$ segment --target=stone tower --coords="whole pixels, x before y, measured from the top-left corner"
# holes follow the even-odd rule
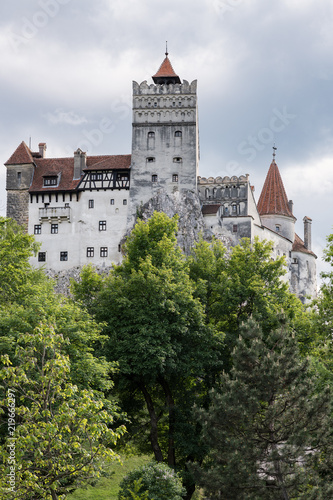
[[[139,84],[133,81],[133,115],[131,176],[129,218],[129,227],[133,224],[136,212],[145,203],[159,192],[164,191],[170,194],[186,189],[196,192],[197,188],[199,149],[197,101],[197,84],[196,80],[190,84],[185,80],[181,83],[179,76],[175,73],[166,52],[165,57],[158,71],[153,77],[154,84],[148,85],[146,81]]]
[[[23,141],[5,164],[7,169],[6,183],[7,197],[7,217],[12,218],[18,222],[21,225],[28,228],[29,214],[29,193],[28,191],[32,181],[34,170],[34,161],[30,150]]]

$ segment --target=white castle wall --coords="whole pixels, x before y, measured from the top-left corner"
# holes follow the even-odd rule
[[[39,251],[46,252],[46,262],[38,262],[38,256],[32,258],[32,264],[40,267],[45,266],[57,271],[91,263],[97,266],[109,266],[113,263],[119,263],[121,259],[121,252],[119,246],[126,228],[128,205],[128,190],[107,191],[89,191],[81,192],[77,201],[74,195],[71,202],[69,194],[65,195],[65,203],[61,195],[56,203],[55,195],[51,196],[51,201],[46,211],[40,195],[38,204],[35,200],[30,204],[29,227],[29,233],[34,234],[34,228],[35,224],[41,224],[41,235],[35,234],[36,240],[42,244]],[[58,223],[58,234],[51,234],[51,223]],[[68,261],[60,261],[60,252],[68,251]],[[99,221],[106,221],[106,231],[99,231]],[[94,248],[94,257],[87,257],[87,247]],[[101,257],[99,249],[107,247],[107,257]],[[94,200],[94,208],[89,208],[89,200]],[[110,204],[113,199],[115,204]]]

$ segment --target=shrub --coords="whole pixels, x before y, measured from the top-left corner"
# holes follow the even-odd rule
[[[120,484],[120,490],[118,496],[118,500],[132,500],[134,491],[140,495],[148,492],[147,500],[182,500],[182,496],[185,492],[181,479],[175,471],[163,463],[152,462],[147,465],[142,466],[132,471],[124,478]],[[137,483],[141,479],[139,491],[137,489]]]

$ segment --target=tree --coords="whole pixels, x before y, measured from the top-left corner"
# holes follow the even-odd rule
[[[222,339],[205,321],[204,309],[198,298],[194,297],[194,284],[190,278],[187,262],[176,242],[177,220],[168,218],[165,214],[155,212],[151,219],[139,222],[135,227],[125,246],[125,255],[123,263],[115,268],[108,277],[104,279],[103,285],[90,306],[90,312],[94,311],[96,320],[106,323],[103,332],[109,337],[101,352],[108,361],[116,361],[119,365],[116,384],[122,407],[129,415],[132,421],[130,432],[146,436],[145,429],[149,428],[149,439],[156,461],[165,461],[172,467],[182,469],[189,499],[195,489],[193,479],[186,473],[187,461],[202,460],[203,450],[197,443],[198,425],[193,418],[192,409],[194,402],[202,405],[218,371],[222,368],[219,358],[223,347]],[[82,275],[81,287],[86,291],[86,284]]]
[[[70,381],[70,363],[68,355],[64,355],[64,345],[69,342],[62,335],[55,333],[52,326],[40,325],[31,333],[20,334],[16,352],[17,366],[11,366],[8,354],[1,357],[5,367],[0,371],[0,380],[5,391],[5,396],[1,401],[1,412],[8,417],[8,437],[1,450],[2,461],[1,468],[0,490],[6,498],[15,500],[64,499],[68,491],[75,488],[82,482],[99,476],[103,464],[101,460],[118,458],[112,448],[125,430],[122,425],[113,430],[114,420],[118,415],[116,406],[92,390],[80,389]],[[14,483],[9,488],[7,483],[10,472]],[[9,399],[13,404],[8,406]]]
[[[306,321],[301,301],[289,292],[287,283],[283,279],[285,272],[285,260],[283,256],[272,260],[272,243],[255,239],[253,243],[245,237],[238,245],[230,249],[228,253],[219,241],[209,243],[202,240],[195,246],[189,259],[190,275],[196,285],[196,294],[205,307],[207,320],[216,330],[225,333],[224,370],[230,370],[231,366],[230,356],[235,344],[241,324],[248,319],[252,318],[259,322],[264,332],[268,332],[279,325],[282,311],[285,318],[299,330]]]
[[[31,285],[37,286],[39,282],[44,281],[44,274],[39,270],[33,269],[29,263],[29,258],[35,254],[38,249],[38,245],[35,241],[34,236],[27,234],[22,227],[13,220],[0,216],[0,304],[5,304],[14,300],[18,302],[23,299],[32,296]]]
[[[182,495],[185,493],[180,476],[165,464],[152,462],[132,471],[124,478],[120,484],[120,489],[118,495],[119,500],[130,500],[134,497],[133,490],[137,489],[136,493],[139,493],[146,496],[147,500],[182,500]],[[139,485],[138,489],[135,487]]]
[[[209,450],[204,466],[195,468],[199,478],[199,484],[204,487],[207,498],[244,499],[322,499],[331,498],[333,493],[333,480],[327,473],[332,464],[331,395],[328,386],[320,394],[316,390],[316,382],[306,360],[300,358],[297,343],[286,326],[271,331],[265,337],[257,324],[251,320],[243,329],[232,354],[232,368],[230,374],[224,373],[219,384],[211,394],[211,402],[208,410],[199,410],[203,428],[202,438]]]

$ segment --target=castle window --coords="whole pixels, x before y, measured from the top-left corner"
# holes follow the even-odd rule
[[[276,225],[275,228],[276,232],[280,232],[281,227],[279,226],[281,225]]]
[[[176,130],[174,135],[176,136],[174,137],[182,137],[182,131]]]
[[[61,251],[60,254],[60,261],[68,261],[68,252],[66,251]]]
[[[92,181],[101,181],[103,177],[102,173],[98,173],[94,172],[96,173],[91,173],[91,177],[90,177]]]
[[[41,234],[41,224],[37,224],[39,225],[34,225],[34,234]]]
[[[21,180],[22,176],[21,172],[17,172],[17,182],[19,187],[21,184]]]
[[[158,182],[158,176],[155,174],[153,174],[152,177],[152,182],[154,183]]]
[[[116,201],[114,199],[110,199],[110,204],[113,205],[114,205],[114,201]]]
[[[148,138],[155,138],[155,132],[151,131],[149,132],[148,133]]]
[[[100,257],[107,257],[108,255],[108,248],[106,247],[101,247],[100,250]]]
[[[157,107],[157,102],[154,102],[154,107]]]
[[[92,199],[90,199],[88,203],[88,207],[89,209],[94,208],[94,200]]]
[[[41,262],[45,262],[46,260],[46,252],[39,252],[38,255],[38,261]]]
[[[235,214],[233,215],[237,214],[237,205],[232,205],[232,214]]]
[[[104,220],[100,221],[99,222],[99,231],[106,231],[106,221]]]
[[[87,257],[94,257],[94,247],[87,247]]]
[[[173,160],[174,163],[181,163],[182,162],[182,158],[180,157],[174,157]]]
[[[123,199],[123,205],[127,205],[127,199]]]
[[[224,213],[225,215],[229,215],[229,209],[226,205],[224,208]]]
[[[51,234],[58,234],[58,224],[54,223],[52,224],[51,225]]]
[[[178,182],[178,174],[173,174],[172,177],[172,182]]]
[[[233,225],[233,233],[237,233],[238,229],[238,225],[236,224],[237,225]]]
[[[298,264],[298,259],[297,258],[293,258],[293,262],[291,263],[295,264]]]
[[[44,177],[43,181],[43,185],[46,186],[56,186],[58,183],[58,176],[46,176],[48,177]]]
[[[155,158],[153,157],[147,157],[146,160],[147,163],[150,163],[155,162]]]

